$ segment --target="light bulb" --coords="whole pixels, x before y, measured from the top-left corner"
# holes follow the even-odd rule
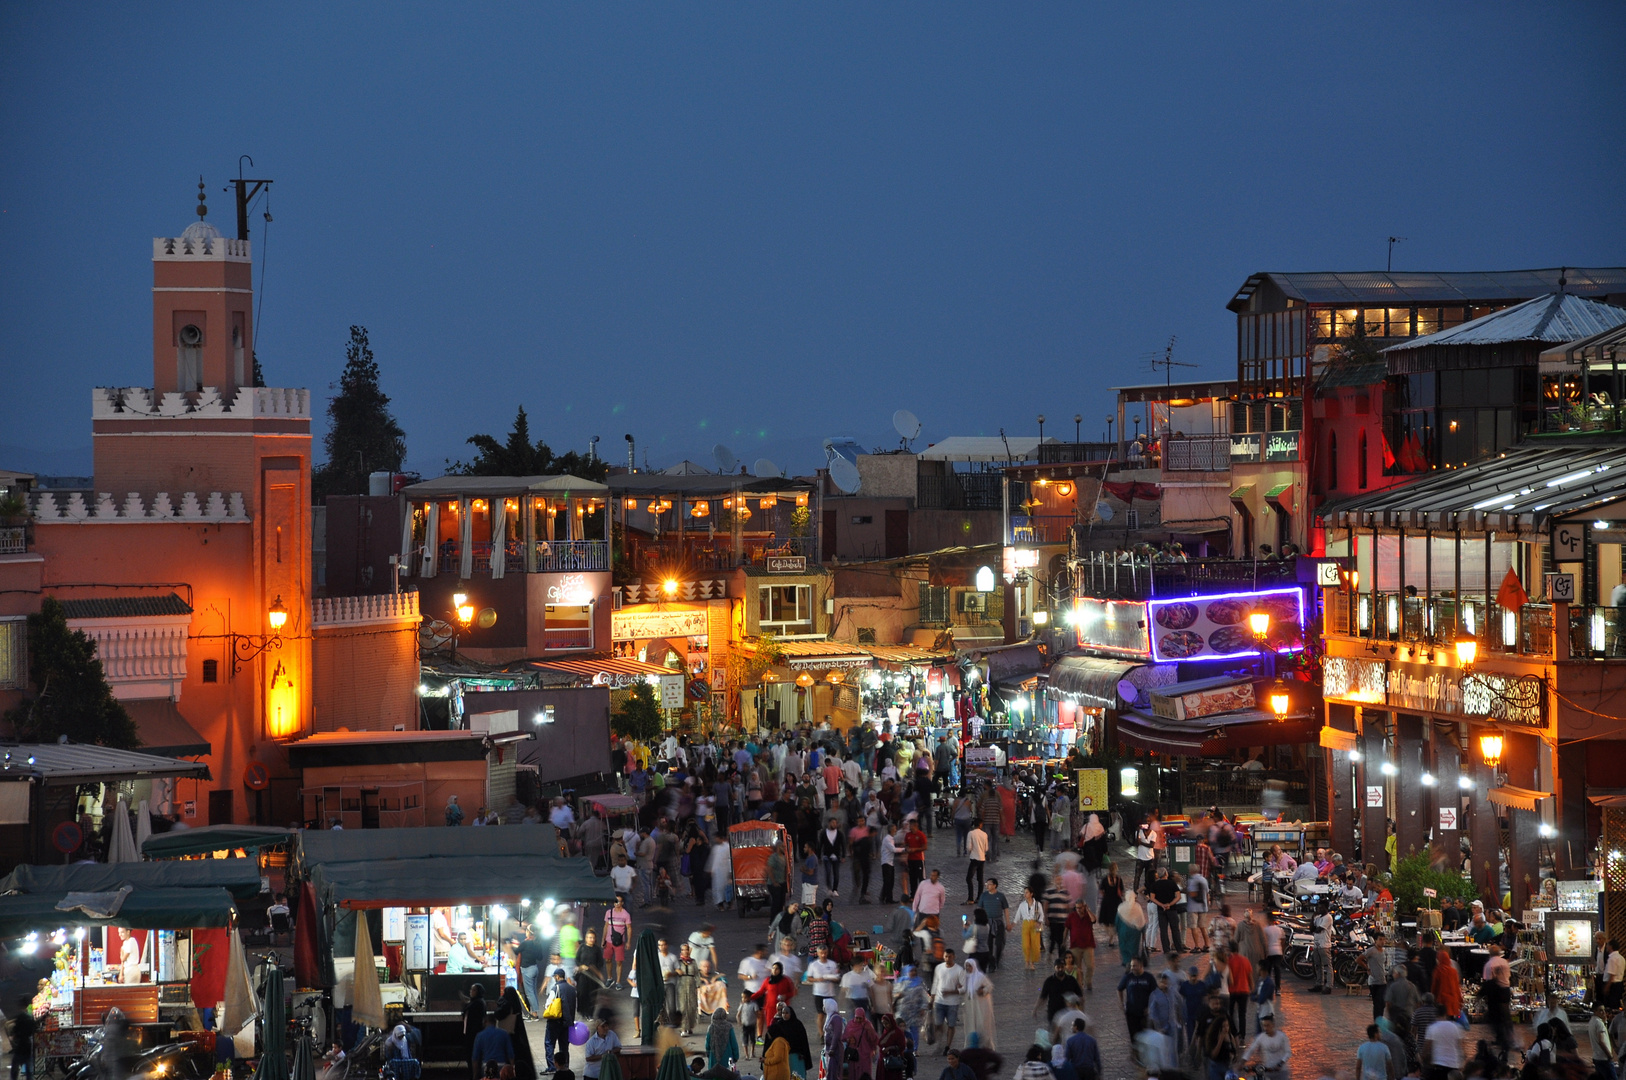
[[[1380,765],[1380,770],[1384,776],[1393,776],[1398,772],[1397,768],[1393,763],[1385,761]]]
[[[1457,779],[1458,787],[1463,790],[1471,790],[1474,785],[1472,779],[1465,775],[1459,775]]]
[[[1421,783],[1425,786],[1430,787],[1435,786],[1437,781],[1433,774],[1425,772],[1421,777]]]

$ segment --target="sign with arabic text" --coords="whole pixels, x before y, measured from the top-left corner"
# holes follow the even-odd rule
[[[1232,434],[1230,441],[1230,456],[1233,461],[1256,462],[1260,460],[1262,435],[1256,434]]]
[[[1264,452],[1264,461],[1271,462],[1297,461],[1299,457],[1299,443],[1300,431],[1271,432],[1265,437]]]
[[[614,611],[611,618],[612,640],[641,640],[659,638],[681,638],[705,636],[708,632],[706,609],[691,610]]]

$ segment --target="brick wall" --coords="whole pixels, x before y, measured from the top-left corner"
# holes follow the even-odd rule
[[[343,727],[352,730],[391,730],[398,724],[409,730],[418,730],[418,662],[416,623],[404,623],[317,628],[313,636],[314,682],[314,731],[329,732]]]

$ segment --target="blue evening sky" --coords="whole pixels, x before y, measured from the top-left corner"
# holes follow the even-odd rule
[[[473,431],[505,432],[520,402],[556,449],[599,447],[622,462],[629,431],[657,468],[686,456],[708,464],[714,442],[803,471],[821,464],[825,436],[892,445],[892,411],[914,409],[929,441],[953,434],[1032,433],[1042,411],[1050,434],[1102,435],[1113,385],[1161,380],[1145,363],[1174,334],[1186,376],[1234,374],[1234,319],[1223,306],[1250,271],[1383,268],[1386,236],[1397,233],[1396,268],[1446,270],[1626,264],[1622,155],[1626,145],[1626,6],[1618,3],[992,4],[65,4],[17,0],[0,11],[0,467],[87,468],[90,386],[150,382],[150,239],[188,224],[199,173],[209,181],[213,224],[232,230],[231,204],[221,188],[244,152],[275,182],[269,238],[255,214],[260,355],[271,383],[329,392],[351,322],[367,325],[415,467],[432,476]]]

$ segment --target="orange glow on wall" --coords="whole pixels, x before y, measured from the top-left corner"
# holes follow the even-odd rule
[[[290,738],[301,734],[301,704],[298,689],[285,663],[279,660],[273,668],[268,690],[266,709],[266,725],[267,735],[272,738]]]

